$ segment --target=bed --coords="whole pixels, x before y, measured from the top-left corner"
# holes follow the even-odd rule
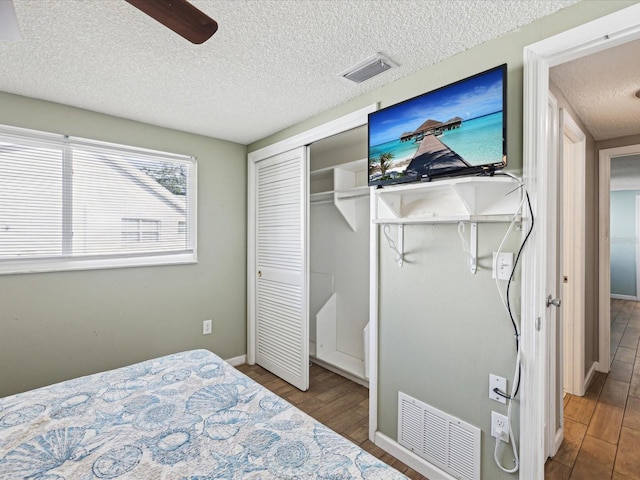
[[[68,480],[121,479],[191,479],[195,480],[232,479],[337,479],[400,480],[406,477],[326,427],[249,378],[207,350],[193,350],[163,357],[102,373],[94,374],[0,399],[0,479]]]

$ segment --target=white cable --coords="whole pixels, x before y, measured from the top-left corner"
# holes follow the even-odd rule
[[[500,441],[499,438],[496,438],[496,445],[494,451],[494,460],[500,469],[507,473],[513,473],[519,470],[519,461],[518,450],[515,441],[511,424],[511,419],[512,401],[515,394],[515,390],[518,380],[520,369],[520,349],[518,349],[516,360],[516,366],[511,391],[510,397],[508,401],[507,418],[507,425],[513,453],[514,457],[514,467],[511,469],[507,469],[503,467],[498,458],[498,449]]]
[[[458,224],[458,234],[461,240],[463,251],[465,253],[468,255],[468,260],[467,258],[468,265],[471,265],[471,256],[470,247],[464,235],[465,230],[465,226],[464,222],[460,221]]]
[[[390,230],[390,226],[391,225],[387,224],[383,226],[383,233],[385,236],[388,242],[389,246],[395,254],[395,262],[397,262],[401,260],[402,259],[402,255],[398,249],[395,243],[389,234]]]
[[[515,369],[512,383],[511,392],[508,399],[507,416],[507,425],[509,438],[511,442],[514,459],[514,467],[510,469],[505,468],[500,462],[498,455],[500,439],[497,436],[494,452],[494,459],[498,467],[506,473],[514,473],[518,471],[519,467],[519,462],[518,449],[516,445],[511,424],[512,403],[516,392],[516,388],[519,383],[521,354],[518,341],[518,347],[516,356]],[[524,204],[526,196],[523,192],[520,202],[507,231],[500,244],[496,253],[496,260],[502,251],[504,245],[515,225],[519,214]],[[508,314],[511,316],[509,307],[500,287],[497,272],[496,274],[496,286],[503,305]],[[518,189],[525,189],[524,184],[516,177],[506,172],[504,174],[515,180],[518,184]],[[506,284],[508,284],[512,281],[512,277],[516,266],[515,261]],[[514,318],[515,333],[518,338],[520,334],[520,328]]]
[[[506,241],[514,227],[517,221],[519,213],[521,212],[526,196],[522,193],[520,202],[516,210],[513,215],[512,221],[510,222],[509,227],[504,236],[496,252],[496,262]],[[504,308],[509,314],[509,307],[500,287],[498,276],[496,271],[495,280],[497,289]],[[510,174],[506,173],[504,174],[514,179],[518,184],[518,188],[524,188],[524,184],[516,177]],[[514,264],[509,276],[509,282],[511,278],[516,265]],[[519,328],[517,328],[517,335],[519,335]],[[494,263],[493,267],[495,271],[496,266]]]

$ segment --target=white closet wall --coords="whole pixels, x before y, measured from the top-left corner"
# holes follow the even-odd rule
[[[311,279],[311,302],[310,321],[314,339],[316,330],[315,317],[324,302],[328,300],[331,293],[336,293],[336,312],[337,322],[336,341],[338,350],[347,354],[364,360],[364,352],[362,332],[368,321],[369,310],[369,198],[364,196],[353,199],[356,210],[357,231],[353,231],[332,202],[312,204],[310,214],[310,266],[312,274]],[[333,292],[327,291],[332,282]]]
[[[351,132],[341,138],[328,139],[325,145],[334,146],[327,151],[318,145],[311,145],[310,166],[310,209],[309,213],[310,231],[309,243],[310,289],[310,355],[325,366],[331,366],[354,377],[365,380],[365,341],[364,330],[369,320],[369,246],[370,238],[369,189],[367,185],[366,135],[365,131]],[[358,142],[357,135],[364,135],[365,142]]]

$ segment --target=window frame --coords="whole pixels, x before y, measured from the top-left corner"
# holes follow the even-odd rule
[[[197,264],[197,159],[192,156],[126,145],[4,125],[0,125],[0,135],[13,138],[18,144],[22,140],[26,143],[35,139],[61,145],[66,159],[69,146],[96,149],[105,149],[125,154],[149,155],[161,160],[186,162],[190,165],[187,180],[186,206],[188,214],[186,221],[187,249],[178,251],[144,252],[73,256],[65,246],[65,237],[63,233],[63,251],[61,255],[23,258],[0,259],[0,275],[46,272],[86,270],[189,264]],[[63,209],[71,208],[66,197],[63,201]],[[63,168],[70,172],[69,163],[65,160]],[[71,225],[64,224],[63,229],[70,229]],[[63,173],[63,182],[67,181]]]

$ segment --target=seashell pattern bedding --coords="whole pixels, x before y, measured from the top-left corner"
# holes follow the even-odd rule
[[[0,399],[0,479],[77,480],[113,479],[179,479],[202,480],[225,479],[327,479],[402,480],[404,476],[247,377],[207,350],[194,350],[171,355],[110,371],[87,376]]]

